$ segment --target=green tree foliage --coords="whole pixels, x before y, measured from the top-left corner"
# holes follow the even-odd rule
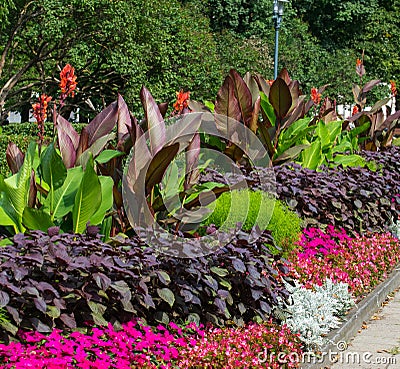
[[[387,82],[391,79],[395,79],[399,75],[400,59],[399,53],[400,41],[400,33],[398,25],[398,21],[400,10],[400,0],[391,1],[383,0],[353,0],[341,1],[322,0],[317,2],[310,0],[298,0],[292,3],[297,15],[309,25],[310,32],[316,37],[323,48],[332,53],[339,54],[343,49],[349,54],[358,54],[359,58],[364,50],[365,56],[364,60],[368,76],[372,78],[379,78]]]
[[[83,111],[97,110],[115,98],[117,91],[123,93],[134,111],[138,106],[138,95],[141,85],[145,84],[160,99],[174,99],[176,90],[187,88],[195,91],[194,97],[205,98],[204,94],[215,94],[222,77],[214,40],[209,30],[208,19],[176,1],[152,0],[144,2],[136,0],[124,1],[94,0],[76,1],[57,0],[29,1],[10,1],[1,11],[5,15],[4,30],[0,35],[0,52],[2,63],[0,67],[0,109],[15,110],[30,101],[31,91],[44,92],[57,96],[59,70],[68,62],[76,67],[79,91],[72,103]]]

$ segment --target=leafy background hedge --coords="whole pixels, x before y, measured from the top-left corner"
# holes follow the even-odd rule
[[[27,147],[31,141],[36,141],[38,132],[36,123],[29,122],[27,123],[14,123],[3,126],[0,135],[0,174],[7,178],[11,173],[6,161],[6,150],[9,142],[12,141],[20,148],[22,152],[26,152]],[[54,136],[53,131],[54,128],[53,123],[47,122],[45,124],[45,142],[51,142]],[[77,123],[72,124],[79,134],[83,128],[87,124]]]

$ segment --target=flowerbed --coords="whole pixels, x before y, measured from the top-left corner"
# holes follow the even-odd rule
[[[304,231],[297,250],[290,256],[291,266],[291,275],[309,288],[314,284],[322,285],[326,278],[339,282],[344,282],[348,284],[351,292],[359,299],[367,294],[376,285],[400,262],[400,246],[399,241],[388,233],[380,234],[368,234],[354,238],[348,236],[344,230],[336,231],[333,226],[328,226],[325,232],[316,228],[310,228]]]
[[[191,368],[195,369],[212,368],[241,368],[245,369],[270,368],[297,368],[301,358],[301,344],[297,335],[292,334],[286,326],[280,327],[268,322],[261,324],[253,324],[240,328],[214,328],[202,329],[191,323],[182,328],[171,322],[168,329],[160,325],[156,329],[134,322],[123,325],[120,331],[114,330],[110,324],[107,328],[92,328],[90,334],[75,332],[68,336],[62,335],[60,330],[55,330],[48,336],[37,333],[23,333],[24,343],[14,342],[8,345],[0,345],[0,362],[4,369],[16,369],[35,368],[57,369],[80,368],[88,369],[115,368],[122,369],[143,368],[147,369],[162,368]]]

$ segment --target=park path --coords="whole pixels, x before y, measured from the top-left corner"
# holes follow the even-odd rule
[[[347,349],[339,353],[337,357],[338,361],[329,367],[331,369],[400,369],[400,293],[398,289],[395,294],[388,297],[388,300],[384,303],[382,308],[366,323],[353,340],[348,343]]]

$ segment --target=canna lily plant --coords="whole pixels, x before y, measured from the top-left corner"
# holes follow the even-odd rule
[[[225,132],[229,129],[229,121],[233,119],[242,123],[257,135],[266,149],[274,165],[297,157],[308,145],[300,145],[293,147],[288,142],[297,141],[297,137],[279,138],[293,124],[302,119],[315,104],[315,99],[306,100],[306,96],[300,90],[299,82],[291,79],[286,69],[282,70],[275,81],[266,80],[258,74],[254,75],[248,73],[242,78],[238,72],[232,69],[218,92],[215,104],[212,106],[216,115],[216,121],[219,130]],[[235,144],[228,143],[224,152],[237,162],[243,158],[243,153]],[[204,111],[208,108],[196,102],[189,105],[196,111]],[[325,90],[326,85],[315,91],[320,95]],[[279,146],[284,140],[286,145]],[[303,120],[300,127],[303,127]],[[311,125],[311,120],[307,121]]]
[[[398,125],[400,114],[400,110],[395,111],[393,114],[390,114],[391,108],[388,104],[392,98],[398,93],[395,85],[391,80],[391,96],[390,96],[375,103],[370,110],[365,110],[367,103],[367,94],[374,87],[381,83],[381,80],[371,80],[362,86],[362,79],[366,72],[362,59],[357,59],[356,66],[356,72],[360,79],[360,85],[356,84],[353,85],[353,92],[355,103],[353,110],[353,115],[345,121],[345,128],[349,127],[352,122],[356,127],[368,124],[370,129],[364,135],[362,146],[363,149],[371,151],[377,151],[391,146],[394,136],[395,130]]]

